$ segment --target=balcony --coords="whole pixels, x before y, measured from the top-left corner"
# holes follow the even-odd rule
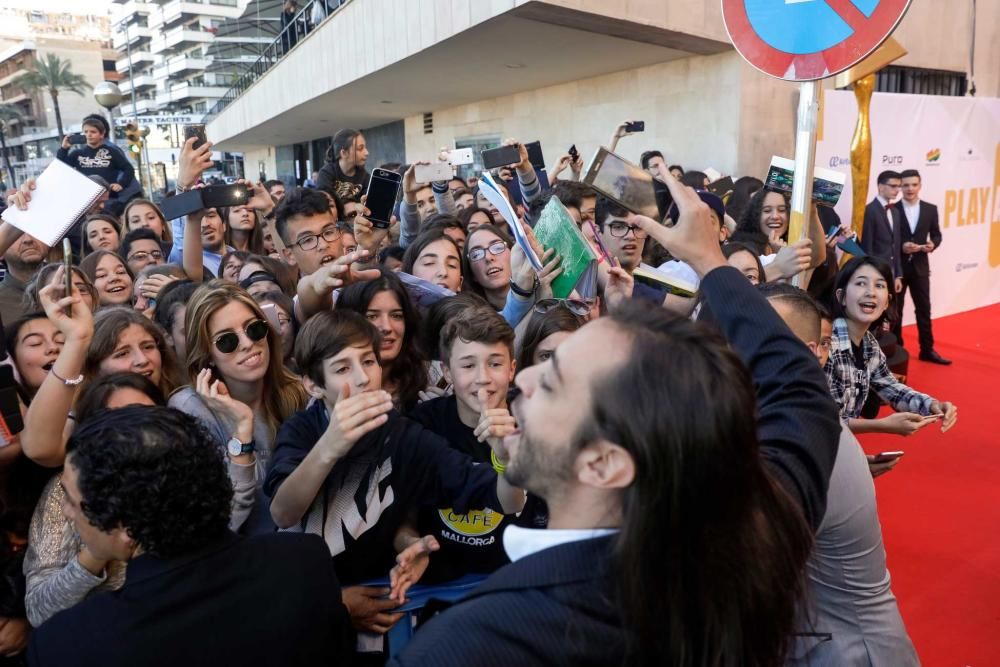
[[[125,81],[120,84],[120,89],[123,94],[129,94],[134,89],[138,92],[143,90],[147,90],[156,86],[156,82],[154,78],[151,74],[143,74]]]
[[[133,50],[131,54],[131,63],[133,68],[141,68],[151,63],[155,62],[156,58],[153,54],[148,51],[138,50]],[[124,74],[130,71],[129,58],[127,55],[121,58],[116,61],[116,69],[119,74]]]
[[[215,38],[214,34],[206,31],[188,29],[181,27],[166,32],[159,35],[151,41],[150,50],[153,53],[168,53],[179,47],[185,47],[212,42]]]
[[[115,31],[112,42],[113,47],[116,51],[123,52],[127,50],[127,46],[131,46],[134,48],[139,44],[149,41],[153,33],[148,27],[128,26],[127,30],[123,28]],[[126,42],[126,32],[128,36]]]
[[[186,16],[203,16],[215,18],[239,18],[243,11],[237,6],[222,6],[214,4],[181,0],[172,0],[161,6],[158,19],[166,28],[175,24]]]
[[[176,75],[194,72],[199,72],[207,70],[212,63],[212,59],[184,56],[180,56],[169,59],[165,62],[161,63],[154,68],[154,76],[161,80]]]
[[[158,93],[156,97],[156,101],[158,105],[162,106],[173,103],[194,99],[215,99],[220,98],[226,93],[227,89],[225,86],[213,86],[184,83],[174,87],[168,91]]]
[[[123,116],[128,116],[155,112],[159,106],[153,98],[147,99],[137,99],[134,109],[131,102],[123,104],[118,108],[118,113]]]

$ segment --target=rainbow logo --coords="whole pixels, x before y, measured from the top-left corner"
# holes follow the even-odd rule
[[[936,162],[940,159],[941,155],[941,148],[936,148],[931,150],[926,153],[926,159],[928,163]]]

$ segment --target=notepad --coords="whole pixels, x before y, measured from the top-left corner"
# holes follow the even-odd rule
[[[525,254],[535,271],[541,271],[542,267],[541,260],[535,253],[527,237],[520,219],[507,199],[502,193],[489,172],[483,172],[479,179],[480,193],[484,195],[487,199],[500,213],[507,222],[514,238]]]
[[[698,290],[697,286],[680,278],[665,273],[651,267],[640,266],[634,269],[632,276],[634,280],[666,291],[671,294],[684,297],[691,298],[695,296]]]
[[[50,247],[55,247],[75,222],[89,210],[105,191],[103,187],[59,160],[55,158],[36,180],[36,187],[31,193],[31,199],[26,210],[9,207],[2,213],[2,219]]]
[[[557,196],[553,196],[542,211],[534,227],[535,238],[547,249],[554,249],[561,258],[560,267],[564,270],[552,283],[553,296],[560,299],[567,298],[578,285],[587,282],[588,273],[596,270],[597,254],[582,233],[566,208]]]

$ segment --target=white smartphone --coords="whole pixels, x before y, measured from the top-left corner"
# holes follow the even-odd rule
[[[454,166],[458,166],[472,164],[474,161],[472,148],[460,148],[448,152],[448,162]]]
[[[415,179],[417,183],[431,183],[435,181],[448,181],[453,175],[452,165],[444,162],[437,162],[427,165],[416,165],[414,173]]]
[[[274,304],[263,304],[261,308],[275,332],[280,333],[280,325],[277,308]]]

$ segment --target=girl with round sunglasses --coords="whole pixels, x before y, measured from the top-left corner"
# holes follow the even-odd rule
[[[379,356],[383,371],[382,387],[390,393],[403,412],[410,410],[418,403],[419,395],[428,385],[428,374],[426,365],[417,343],[420,317],[401,281],[395,273],[382,269],[380,278],[350,285],[342,291],[337,302],[337,309],[350,309],[362,315],[379,330],[381,342]]]
[[[515,328],[528,312],[534,299],[551,295],[551,282],[563,271],[557,267],[559,259],[552,250],[546,251],[536,242],[536,250],[545,266],[537,275],[520,246],[513,245],[508,236],[496,226],[485,224],[480,226],[468,236],[464,251],[464,271],[468,278],[467,289],[484,297]]]
[[[185,313],[186,367],[190,384],[171,396],[169,405],[199,419],[227,452],[230,475],[234,483],[234,508],[230,528],[249,534],[272,531],[274,527],[260,487],[264,480],[276,432],[283,421],[306,405],[307,397],[297,377],[285,368],[279,335],[269,324],[261,308],[245,290],[225,281],[214,280],[199,287],[191,297]]]

